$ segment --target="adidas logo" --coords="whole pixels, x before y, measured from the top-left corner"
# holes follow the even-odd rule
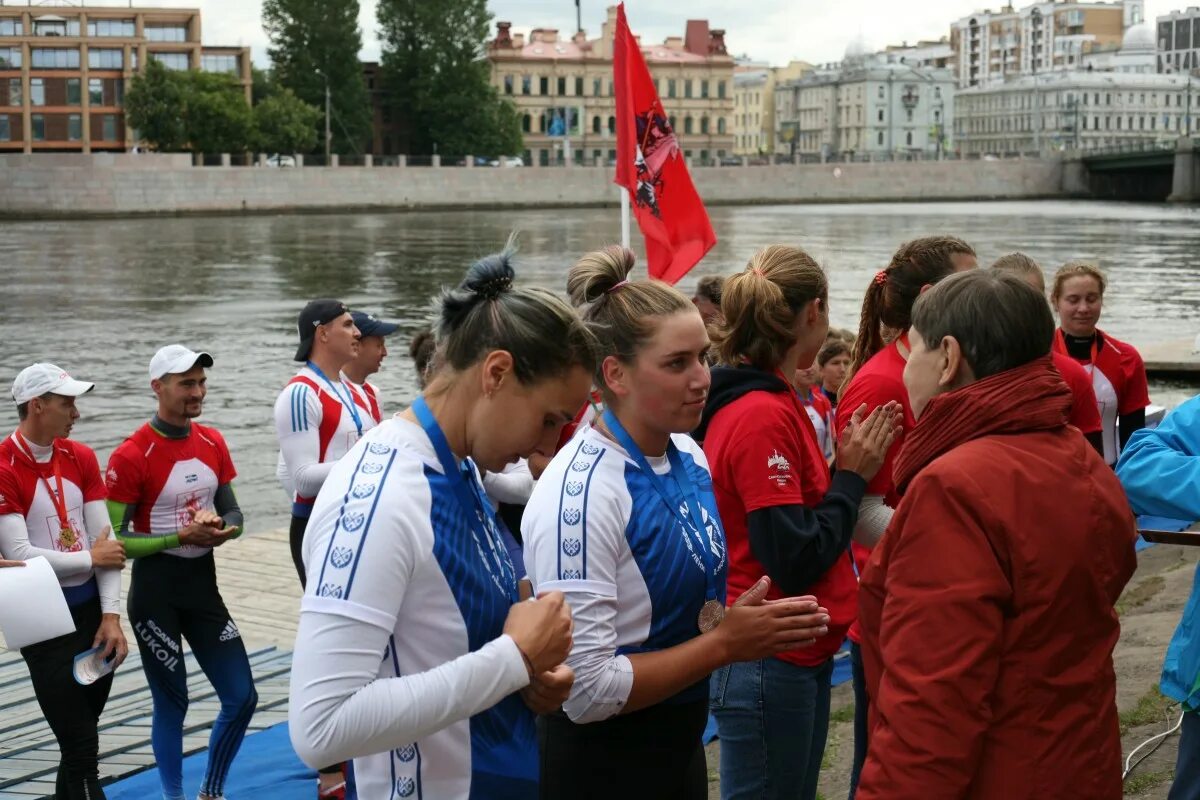
[[[219,637],[219,641],[224,642],[232,640],[240,637],[240,632],[232,620],[228,620],[223,631]]]

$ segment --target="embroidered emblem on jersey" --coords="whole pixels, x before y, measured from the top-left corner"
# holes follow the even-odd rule
[[[581,510],[576,508],[569,508],[563,510],[563,521],[566,525],[571,526],[579,524],[582,514]]]
[[[226,624],[223,631],[219,637],[219,641],[223,642],[230,641],[234,639],[240,638],[240,632],[232,620],[227,620]]]
[[[344,591],[343,586],[330,583],[325,583],[320,587],[319,596],[324,597],[332,597],[336,599],[342,599]]]
[[[576,461],[571,465],[571,469],[578,472],[585,472],[589,470],[591,466],[591,462],[585,461]]]
[[[600,452],[600,448],[597,446],[588,442],[584,442],[581,447],[581,451],[584,455],[593,456]]]
[[[715,518],[709,513],[707,508],[701,505],[701,514],[703,519],[707,541],[714,557],[714,566],[718,571],[724,566],[726,557],[724,535]],[[704,544],[697,532],[692,526],[692,522],[686,502],[679,505],[679,512],[689,522],[687,526],[680,524],[679,529],[689,553],[693,564],[703,573],[707,570],[701,556],[698,551]]]
[[[383,470],[383,464],[376,462],[367,462],[362,464],[361,469],[360,467],[362,473],[367,475],[376,474]]]
[[[375,442],[368,445],[369,452],[375,455],[385,455],[391,452],[392,448],[384,443]]]
[[[561,576],[561,580],[577,580],[581,579],[581,570],[567,569],[562,571]]]
[[[573,497],[580,495],[584,488],[584,484],[579,481],[568,481],[565,485],[566,494]]]
[[[118,481],[118,473],[115,467],[109,467],[106,473],[107,481],[111,484],[116,484]]]
[[[175,515],[177,525],[181,529],[191,524],[196,514],[207,507],[209,494],[208,489],[200,489],[193,491],[176,494]]]
[[[562,548],[564,553],[569,557],[573,557],[579,554],[581,550],[581,539],[573,538],[564,539]]]
[[[352,488],[351,493],[352,496],[357,499],[364,499],[371,496],[375,491],[377,487],[373,484],[357,484]]]
[[[791,478],[791,466],[789,461],[781,454],[777,450],[767,459],[768,479],[783,487]]]
[[[353,551],[347,547],[337,547],[332,550],[330,557],[330,561],[335,567],[342,568],[349,564],[353,556]]]
[[[407,797],[412,795],[415,790],[415,782],[412,778],[404,777],[399,777],[396,782],[396,792],[402,797]]]
[[[365,515],[361,513],[356,513],[352,512],[344,515],[341,521],[342,528],[350,532],[356,531],[361,528],[365,521]]]
[[[415,758],[416,754],[415,746],[409,745],[396,750],[396,755],[399,760],[406,763],[411,761]]]

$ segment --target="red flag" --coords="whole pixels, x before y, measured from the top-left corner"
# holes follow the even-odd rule
[[[628,190],[638,225],[644,237],[650,277],[674,284],[696,265],[717,241],[707,213],[688,173],[684,157],[659,98],[639,46],[629,28],[622,3],[619,7],[614,45],[614,84],[616,99],[617,147],[616,183]]]

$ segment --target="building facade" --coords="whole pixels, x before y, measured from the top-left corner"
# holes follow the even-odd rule
[[[511,22],[497,22],[497,35],[487,46],[492,81],[501,95],[516,104],[522,120],[526,164],[608,164],[616,159],[616,126],[612,60],[617,11],[610,6],[600,39],[589,40],[583,31],[566,40],[554,29],[534,29],[528,37],[511,31]],[[706,20],[688,20],[684,37],[670,37],[661,45],[642,45],[642,51],[684,155],[706,162],[733,154],[734,60],[726,51],[723,30],[710,28]]]
[[[1200,80],[1193,85],[1187,76],[1158,74],[1153,70],[1156,58],[1153,30],[1144,25],[1131,28],[1125,37],[1125,46],[1107,62],[1111,69],[1086,68],[1017,78],[1006,83],[960,89],[957,95],[956,141],[963,155],[971,156],[1042,152],[1049,150],[1093,150],[1147,142],[1169,143],[1196,130],[1191,114],[1200,109]]]
[[[746,157],[767,156],[776,153],[775,132],[775,86],[782,81],[795,80],[812,71],[812,65],[802,61],[793,61],[783,67],[771,67],[765,64],[749,63],[739,63],[734,74],[734,110],[733,121],[734,143],[733,155]]]
[[[1200,73],[1200,7],[1190,7],[1183,11],[1176,11],[1156,18],[1157,32],[1156,42],[1158,55],[1157,71],[1165,73]]]
[[[955,110],[955,78],[952,70],[911,66],[878,54],[867,55],[852,47],[843,61],[822,67],[799,79],[781,82],[776,89],[776,154],[812,158],[898,157],[911,156],[937,157],[950,150]]]
[[[159,8],[0,6],[0,152],[64,152],[125,151],[135,144],[134,132],[125,125],[124,94],[129,81],[150,58],[172,69],[192,69],[233,74],[250,102],[252,78],[249,47],[206,47],[201,44],[201,19],[199,10]]]
[[[912,66],[934,68],[953,68],[955,61],[955,52],[948,37],[944,37],[939,40],[922,40],[910,46],[906,41],[899,45],[888,46],[878,55]]]
[[[958,20],[952,24],[950,42],[954,54],[959,88],[986,86],[1012,79],[1056,70],[1069,71],[1079,68],[1085,54],[1103,46],[1119,46],[1125,29],[1144,22],[1144,0],[1118,0],[1114,2],[1057,2],[1053,0],[1030,5],[1018,10],[1009,4],[997,12],[983,11]]]

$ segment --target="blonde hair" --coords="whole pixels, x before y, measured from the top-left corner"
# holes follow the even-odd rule
[[[797,315],[812,300],[827,302],[828,282],[824,272],[812,257],[799,248],[783,245],[771,245],[760,250],[752,256],[744,271],[726,279],[722,299],[723,323],[717,326],[715,342],[722,362],[732,365],[744,360],[761,369],[775,369],[783,360],[784,355],[795,343],[794,327]]]
[[[1097,281],[1102,297],[1107,289],[1107,280],[1104,274],[1095,263],[1082,260],[1074,260],[1066,263],[1055,272],[1051,299],[1055,304],[1060,299],[1063,285],[1067,279],[1077,277],[1092,277]]]
[[[618,245],[610,245],[600,250],[587,253],[569,269],[566,287],[572,304],[581,309],[583,318],[599,343],[595,383],[607,396],[608,391],[603,376],[603,359],[611,355],[628,364],[635,359],[638,351],[656,333],[659,318],[686,311],[698,313],[690,300],[676,289],[660,281],[648,280],[627,280],[637,258],[632,251]]]
[[[1036,277],[1044,292],[1045,285],[1044,274],[1041,266],[1033,258],[1022,252],[1013,252],[1000,257],[991,265],[991,269],[1010,273],[1019,276],[1032,276]]]

